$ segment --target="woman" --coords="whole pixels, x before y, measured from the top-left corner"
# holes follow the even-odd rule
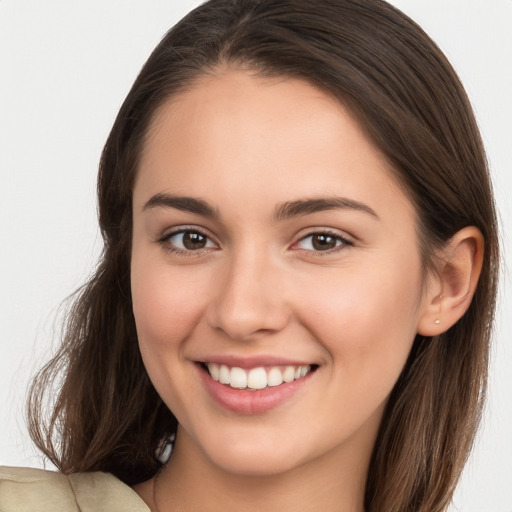
[[[63,348],[34,384],[32,398],[33,439],[65,475],[6,470],[0,491],[15,510],[51,491],[51,511],[68,499],[93,509],[112,495],[110,507],[131,510],[285,509],[301,510],[434,511],[446,508],[473,440],[485,392],[488,347],[494,307],[498,258],[495,215],[483,148],[466,95],[446,59],[421,29],[398,11],[381,1],[215,1],[196,9],[171,30],[150,57],[121,108],[103,153],[99,177],[100,224],[106,246],[98,271],[74,304]],[[41,391],[64,363],[66,376],[49,425],[40,422]]]

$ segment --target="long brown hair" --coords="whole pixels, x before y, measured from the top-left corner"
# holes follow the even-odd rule
[[[29,410],[30,432],[38,447],[64,472],[107,470],[130,485],[152,477],[161,465],[157,455],[161,443],[175,431],[178,423],[152,387],[139,354],[130,294],[130,255],[132,220],[132,188],[148,126],[157,109],[168,97],[193,86],[195,79],[223,65],[247,69],[261,74],[301,78],[336,97],[354,114],[376,146],[385,154],[417,212],[420,248],[426,270],[431,266],[434,250],[444,245],[459,229],[472,224],[482,231],[486,243],[483,270],[469,310],[457,324],[437,338],[416,337],[408,360],[388,402],[373,454],[366,486],[365,505],[367,511],[390,512],[434,512],[446,509],[474,439],[485,397],[489,346],[496,297],[498,258],[496,217],[484,150],[469,101],[452,67],[432,40],[409,17],[380,0],[210,0],[187,15],[166,35],[145,64],[119,112],[103,152],[98,177],[99,220],[105,248],[94,276],[75,296],[59,352],[43,369],[32,384]],[[50,416],[42,415],[45,393],[55,382],[61,384]]]

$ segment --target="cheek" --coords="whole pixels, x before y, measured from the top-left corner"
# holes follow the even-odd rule
[[[138,329],[143,338],[148,336],[156,342],[162,342],[168,344],[174,338],[179,339],[180,332],[193,322],[201,307],[202,290],[204,283],[198,273],[184,267],[175,269],[164,263],[135,255],[132,259],[131,278],[132,297],[134,314]]]
[[[141,352],[148,371],[151,377],[156,368],[172,365],[180,356],[183,342],[194,328],[200,319],[204,301],[203,287],[200,282],[201,276],[189,269],[179,269],[175,272],[167,265],[138,258],[135,254],[132,260],[132,292],[133,310]]]
[[[133,310],[141,355],[148,374],[155,388],[170,409],[176,414],[187,409],[187,395],[186,390],[181,383],[186,382],[186,370],[184,351],[187,340],[199,321],[203,307],[204,299],[197,272],[189,272],[183,268],[173,272],[169,266],[149,259],[138,258],[136,254],[132,259],[132,292]]]
[[[304,282],[303,288],[310,290],[301,307],[303,322],[325,348],[333,362],[333,371],[340,371],[345,374],[355,375],[370,386],[378,380],[394,383],[404,365],[416,334],[419,312],[419,298],[421,291],[421,268],[419,262],[392,263],[385,265],[382,261],[380,266],[376,264],[367,266],[361,271],[340,271],[337,276],[330,280],[328,287],[316,285],[312,282],[307,286]]]

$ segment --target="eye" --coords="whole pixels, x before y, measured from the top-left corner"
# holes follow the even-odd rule
[[[304,237],[297,242],[296,247],[299,249],[320,252],[325,252],[335,250],[346,245],[352,245],[352,243],[339,235],[327,232],[319,232],[310,234]]]
[[[205,249],[216,248],[217,246],[207,235],[199,231],[190,229],[181,229],[183,230],[173,232],[163,238],[161,242],[166,244],[169,250],[177,252],[199,251]]]

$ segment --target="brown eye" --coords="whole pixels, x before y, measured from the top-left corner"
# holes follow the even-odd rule
[[[318,252],[325,252],[348,245],[352,245],[351,243],[340,236],[335,234],[318,232],[320,233],[313,233],[303,238],[298,242],[297,247],[300,249]]]
[[[197,250],[206,247],[207,237],[201,234],[202,233],[192,232],[188,231],[188,232],[183,233],[183,245],[186,249],[191,250]]]
[[[170,245],[170,250],[185,251],[198,251],[204,249],[214,248],[217,246],[206,235],[198,231],[190,230],[183,230],[171,234],[162,241],[169,245]]]
[[[323,251],[335,248],[337,246],[338,240],[334,236],[326,234],[316,234],[312,236],[312,245],[314,249],[319,251]]]

